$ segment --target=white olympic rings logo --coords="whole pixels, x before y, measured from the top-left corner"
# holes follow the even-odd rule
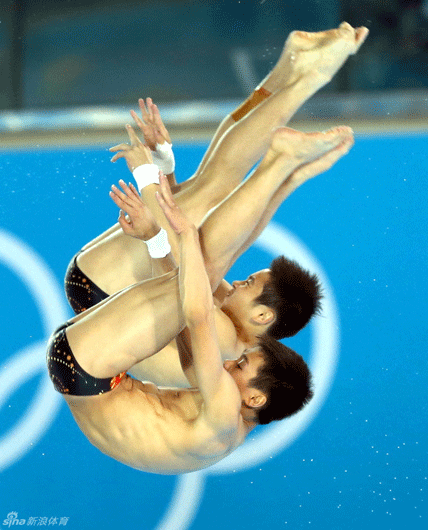
[[[60,395],[54,391],[52,384],[47,373],[45,359],[46,342],[42,341],[25,348],[0,367],[0,409],[6,400],[17,388],[40,371],[43,375],[37,394],[20,421],[16,425],[0,438],[0,472],[20,459],[41,438],[55,418],[62,403]],[[0,230],[0,261],[17,275],[26,286],[34,300],[42,319],[44,335],[47,339],[52,331],[69,317],[69,311],[64,302],[64,297],[53,274],[38,254],[19,239],[4,230]]]

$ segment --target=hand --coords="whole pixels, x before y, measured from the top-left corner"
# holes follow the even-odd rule
[[[161,171],[160,176],[160,188],[156,195],[158,202],[174,232],[179,235],[188,230],[196,230],[194,226],[187,218],[179,206],[174,201],[170,186],[167,179]]]
[[[163,144],[167,142],[171,144],[171,138],[162,120],[157,106],[153,103],[151,98],[147,98],[145,104],[144,99],[140,98],[138,102],[142,115],[142,121],[133,110],[130,111],[131,115],[143,134],[146,145],[153,151],[156,151],[156,144]]]
[[[128,167],[131,172],[137,167],[144,164],[152,164],[153,161],[150,149],[145,145],[141,141],[137,136],[131,125],[127,125],[126,127],[130,141],[130,145],[125,143],[120,144],[109,149],[110,152],[116,152],[116,154],[112,157],[111,162],[115,162],[120,158],[125,158]]]
[[[111,198],[120,209],[120,213],[118,221],[124,233],[133,237],[146,241],[156,235],[160,229],[148,207],[143,202],[136,188],[131,183],[129,186],[121,179],[119,183],[123,191],[113,185],[109,194]],[[128,213],[128,218],[126,218],[124,212]]]

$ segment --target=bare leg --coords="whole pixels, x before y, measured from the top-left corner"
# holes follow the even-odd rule
[[[328,83],[350,55],[356,53],[369,33],[366,28],[353,29],[349,24],[344,23],[337,29],[316,33],[294,32],[288,38],[281,56],[276,66],[258,88],[264,91],[264,97],[253,97],[234,113],[226,118],[218,130],[200,165],[190,188],[184,188],[176,196],[176,200],[190,213],[196,225],[206,211],[217,204],[240,183],[246,174],[266,152],[270,141],[272,128],[286,125],[293,115],[303,103],[323,86]]]
[[[288,195],[309,178],[326,169],[334,163],[335,156],[331,157],[330,153],[341,145],[346,144],[341,154],[348,151],[352,144],[352,130],[347,127],[338,127],[324,133],[303,133],[286,128],[275,130],[269,150],[257,169],[251,177],[243,183],[204,220],[200,230],[201,242],[210,279],[215,288],[235,261],[255,239],[254,234],[265,226],[280,205],[279,199]],[[230,227],[239,227],[239,232],[230,242]],[[287,186],[285,184],[290,177],[292,179]]]
[[[176,195],[176,200],[186,213],[191,221],[197,226],[212,206],[217,205],[244,177],[248,171],[267,149],[269,144],[272,128],[288,121],[289,116],[301,102],[302,94],[310,94],[312,89],[306,79],[288,88],[276,93],[233,127],[218,146],[203,172],[203,178],[196,179],[193,187]],[[144,243],[122,235],[120,232],[114,232],[79,256],[78,264],[82,271],[104,291],[110,294],[118,291],[134,283],[148,278],[151,271],[151,264]],[[159,212],[158,222],[168,229],[168,225],[159,209],[154,194],[157,186],[153,185],[143,189],[142,197],[153,213]],[[242,158],[236,156],[235,152],[230,148],[239,141],[241,145]],[[246,140],[243,144],[239,140],[246,134]],[[121,256],[121,263],[117,264],[117,256]],[[294,108],[290,105],[294,101]],[[175,234],[171,237],[175,241]],[[282,111],[286,108],[286,114]]]
[[[66,331],[71,349],[82,368],[95,377],[105,378],[127,370],[136,363],[154,354],[168,344],[182,329],[184,322],[182,316],[177,271],[160,277],[136,284],[113,296],[72,320],[73,324]]]
[[[258,160],[267,152],[272,134],[272,129],[284,125],[305,99],[313,93],[313,87],[316,82],[315,76],[307,76],[292,85],[281,90],[271,96],[232,127],[220,141],[200,175],[196,178],[193,186],[179,193],[175,197],[176,201],[186,212],[196,227],[209,210],[215,206],[232,192]],[[144,201],[154,213],[157,209],[157,204],[154,196],[156,185],[145,187],[141,194]],[[166,222],[161,214],[157,221],[165,227]]]
[[[191,180],[192,185],[175,195],[176,200],[196,226],[199,226],[208,211],[226,197],[244,177],[249,168],[257,161],[267,148],[272,126],[285,124],[302,102],[303,94],[311,94],[299,83],[294,89],[283,91],[273,98],[275,105],[270,105],[265,113],[261,108],[260,119],[255,115],[244,130],[236,129],[231,130],[222,141],[222,148],[211,157],[211,161],[202,173],[196,178]],[[120,226],[116,224],[87,245],[77,261],[82,271],[104,291],[110,294],[123,289],[127,286],[151,277],[152,269],[150,257],[147,252],[145,244],[122,234]],[[266,141],[256,150],[251,150],[253,155],[244,168],[234,168],[230,163],[225,165],[227,152],[229,157],[233,156],[232,150],[226,148],[229,141],[233,144],[249,130],[263,120],[264,116],[264,127],[263,131]],[[142,195],[145,202],[151,207],[155,205],[153,191],[146,190]],[[281,112],[283,119],[272,120],[268,112]],[[253,131],[253,137],[246,140],[252,145],[257,141]],[[120,271],[118,267],[117,256],[121,256]],[[223,169],[227,171],[228,177],[224,178]]]
[[[95,377],[109,377],[128,369],[161,349],[179,333],[184,324],[181,306],[177,272],[172,272],[161,277],[134,285],[117,294],[92,309],[73,319],[73,325],[67,328],[67,335],[71,348],[82,368]],[[263,218],[264,213],[282,184],[296,168],[320,158],[350,137],[350,130],[344,127],[321,133],[304,134],[290,129],[281,129],[275,132],[269,151],[255,174],[224,201],[205,221],[200,231],[208,272],[213,290],[244,247],[246,242]],[[237,227],[233,232],[230,226]]]
[[[278,63],[259,87],[275,93],[251,111],[251,105],[245,104],[247,115],[236,124],[232,115],[227,117],[217,132],[194,178],[189,181],[189,185],[176,195],[177,202],[198,227],[208,211],[226,197],[242,180],[249,170],[266,151],[273,127],[285,125],[300,105],[321,87],[328,82],[350,54],[355,54],[368,34],[365,28],[354,29],[344,23],[339,29],[311,34],[296,32],[290,34]],[[131,284],[148,278],[151,270],[150,259],[143,243],[127,238],[118,230],[101,238],[78,258],[79,267],[102,289],[108,293],[116,292]],[[148,199],[151,192],[147,190],[143,198],[152,206],[154,198]],[[118,270],[117,258],[120,254],[122,262]]]
[[[225,118],[217,130],[203,158],[196,174],[199,175],[204,169],[207,162],[225,133],[238,121],[270,95],[296,82],[299,77],[303,77],[310,72],[316,71],[325,76],[324,84],[328,83],[345,61],[349,54],[356,54],[367,37],[368,33],[367,28],[362,27],[354,29],[348,23],[343,23],[336,29],[314,33],[309,33],[297,31],[291,33],[286,42],[280,58],[273,69],[241,106]],[[351,49],[349,51],[340,50],[341,40],[345,46],[350,45]],[[332,62],[330,55],[334,57]]]
[[[95,238],[88,243],[81,249],[82,251],[83,252],[91,248],[95,245],[103,241],[111,235],[117,232],[121,229],[120,225],[117,223],[111,227]]]
[[[256,228],[285,179],[300,166],[317,159],[353,135],[348,127],[340,127],[324,133],[302,133],[284,127],[274,132],[269,150],[254,174],[237,188],[207,216],[201,227],[201,240],[207,264],[212,264],[216,270],[226,272],[237,254]],[[146,202],[159,223],[168,231],[172,252],[177,260],[178,254],[177,240],[174,233],[170,228],[158,206],[153,194],[159,186],[150,184],[145,190]],[[233,244],[229,241],[233,235]],[[240,234],[236,235],[238,229]]]
[[[291,193],[308,180],[328,170],[343,156],[348,153],[354,143],[353,135],[351,135],[343,140],[338,146],[317,159],[301,166],[292,173],[277,190],[271,199],[262,217],[243,247],[240,251],[240,254],[244,253],[256,240],[270,221],[277,210],[282,203]]]
[[[134,283],[150,278],[152,274],[152,261],[148,253],[146,245],[143,241],[124,235],[118,224],[116,229],[107,231],[91,243],[89,247],[84,247],[84,251],[77,258],[78,265],[82,271],[104,291],[109,294],[117,292]]]

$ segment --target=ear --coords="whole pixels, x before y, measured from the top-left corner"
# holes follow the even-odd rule
[[[251,319],[255,324],[260,325],[267,325],[272,323],[275,319],[275,314],[273,310],[268,307],[264,305],[258,304],[260,305],[255,306],[253,310]]]
[[[244,399],[246,406],[253,409],[259,408],[264,406],[267,400],[266,396],[263,393],[256,389],[252,389],[251,393]]]

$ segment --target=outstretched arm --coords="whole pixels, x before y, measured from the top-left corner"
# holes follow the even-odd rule
[[[186,218],[169,193],[162,193],[169,188],[165,186],[166,179],[162,174],[160,193],[157,193],[157,199],[169,223],[179,238],[180,258],[179,276],[180,294],[185,322],[188,329],[192,348],[193,362],[197,385],[204,399],[204,418],[212,425],[221,430],[236,426],[239,417],[240,407],[240,398],[238,390],[230,375],[224,370],[221,355],[219,348],[214,318],[214,305],[211,287],[205,268],[197,230]]]

